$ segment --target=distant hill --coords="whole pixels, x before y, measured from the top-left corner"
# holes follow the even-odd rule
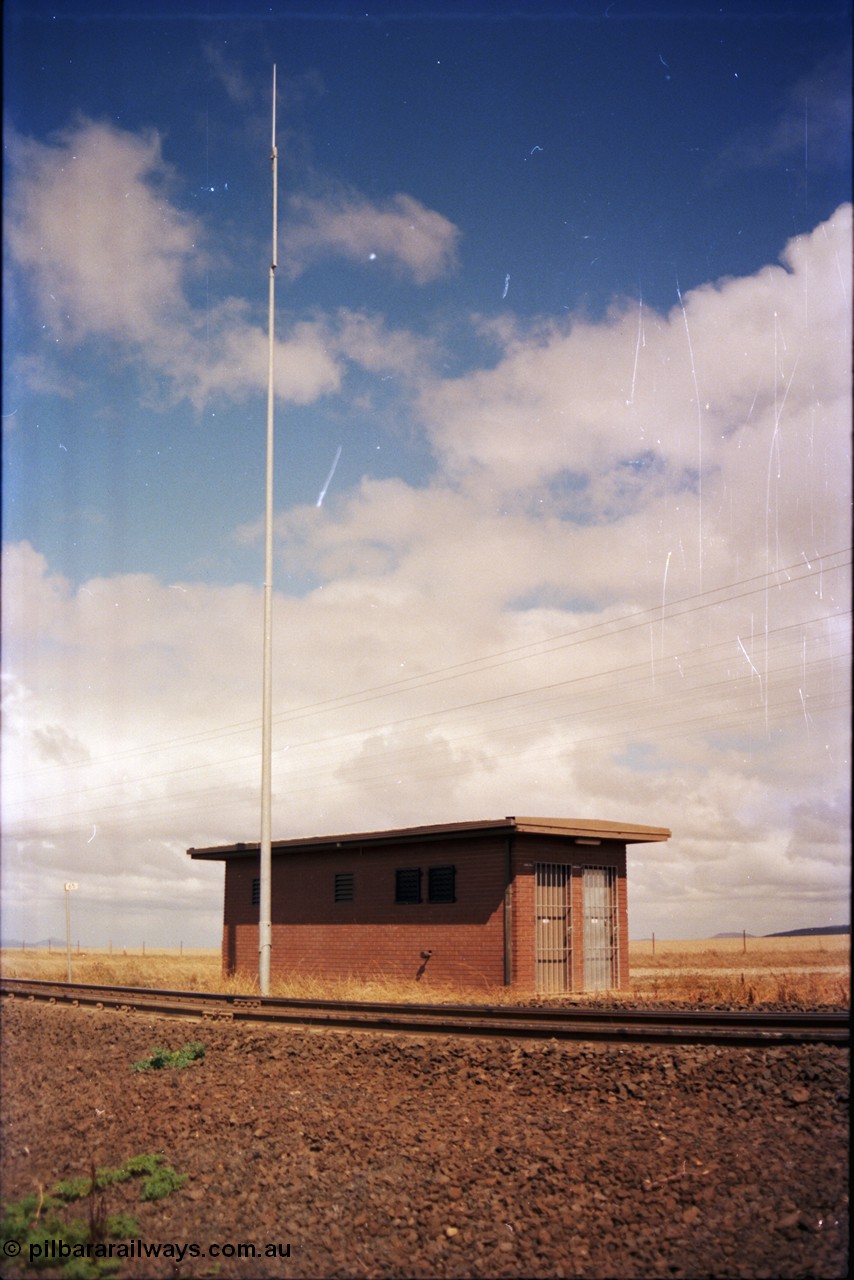
[[[847,925],[838,925],[797,929],[764,935],[766,937],[786,937],[840,935],[850,935],[851,927],[848,923]]]
[[[840,925],[803,928],[772,933],[765,935],[754,935],[748,932],[744,935],[741,931],[719,932],[712,936],[712,940],[718,940],[740,938],[744,936],[748,938],[763,937],[788,937],[842,935],[850,935],[851,929],[850,925]]]

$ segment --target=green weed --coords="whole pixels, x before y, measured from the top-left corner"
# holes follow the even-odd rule
[[[168,1068],[182,1069],[188,1066],[193,1062],[204,1057],[205,1053],[205,1046],[199,1042],[189,1043],[179,1050],[171,1051],[161,1048],[154,1049],[149,1058],[140,1060],[133,1064],[132,1069],[137,1072],[143,1072]]]
[[[143,1154],[128,1159],[123,1165],[115,1169],[105,1168],[98,1169],[92,1177],[71,1179],[57,1184],[53,1193],[67,1203],[79,1199],[90,1196],[95,1192],[101,1191],[113,1183],[124,1182],[135,1176],[145,1175],[141,1189],[141,1200],[160,1200],[183,1185],[187,1175],[179,1175],[170,1167],[163,1164],[163,1157],[155,1154]]]
[[[140,1200],[146,1201],[160,1200],[182,1186],[187,1179],[165,1163],[161,1154],[143,1154],[130,1158],[117,1168],[93,1168],[89,1177],[77,1177],[60,1182],[47,1194],[32,1194],[4,1207],[0,1224],[0,1252],[7,1260],[15,1256],[14,1244],[19,1245],[17,1267],[56,1268],[65,1253],[61,1269],[62,1280],[104,1280],[118,1269],[119,1261],[87,1256],[68,1257],[68,1253],[83,1246],[97,1246],[109,1241],[120,1241],[138,1235],[139,1227],[135,1219],[127,1214],[107,1215],[105,1191],[108,1186],[141,1177]],[[68,1205],[83,1200],[88,1202],[88,1222],[67,1215]]]

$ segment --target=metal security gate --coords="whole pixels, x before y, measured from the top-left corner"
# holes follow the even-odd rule
[[[536,863],[535,870],[536,986],[537,991],[544,993],[562,993],[571,989],[571,924],[570,903],[571,867],[564,864]]]
[[[587,867],[582,868],[584,956],[584,991],[603,991],[618,987],[617,877],[615,867]]]

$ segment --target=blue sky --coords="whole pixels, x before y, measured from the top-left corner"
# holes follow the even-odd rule
[[[19,1],[4,8],[4,640],[6,936],[57,932],[62,904],[50,886],[72,874],[90,887],[79,906],[94,945],[120,903],[134,935],[175,934],[167,903],[191,898],[193,941],[217,942],[217,871],[186,866],[185,847],[255,835],[270,188],[271,65],[278,65],[279,257],[277,300],[276,835],[531,812],[647,822],[674,828],[673,842],[638,855],[632,871],[633,934],[830,924],[847,914],[850,387],[850,5],[525,4],[240,6],[240,12],[189,3],[180,9]]]

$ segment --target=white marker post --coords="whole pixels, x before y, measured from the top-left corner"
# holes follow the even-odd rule
[[[272,612],[273,536],[274,388],[274,294],[277,259],[277,158],[276,135],[276,66],[273,70],[272,134],[272,258],[269,272],[268,327],[268,377],[267,400],[265,540],[263,677],[262,704],[262,759],[260,864],[259,927],[259,989],[262,996],[269,996],[271,957],[271,821],[272,691]]]
[[[71,955],[70,912],[70,901],[69,896],[70,892],[78,890],[78,886],[77,882],[69,882],[64,883],[65,899],[66,939],[66,947],[67,969],[66,979],[69,984],[72,980]]]

